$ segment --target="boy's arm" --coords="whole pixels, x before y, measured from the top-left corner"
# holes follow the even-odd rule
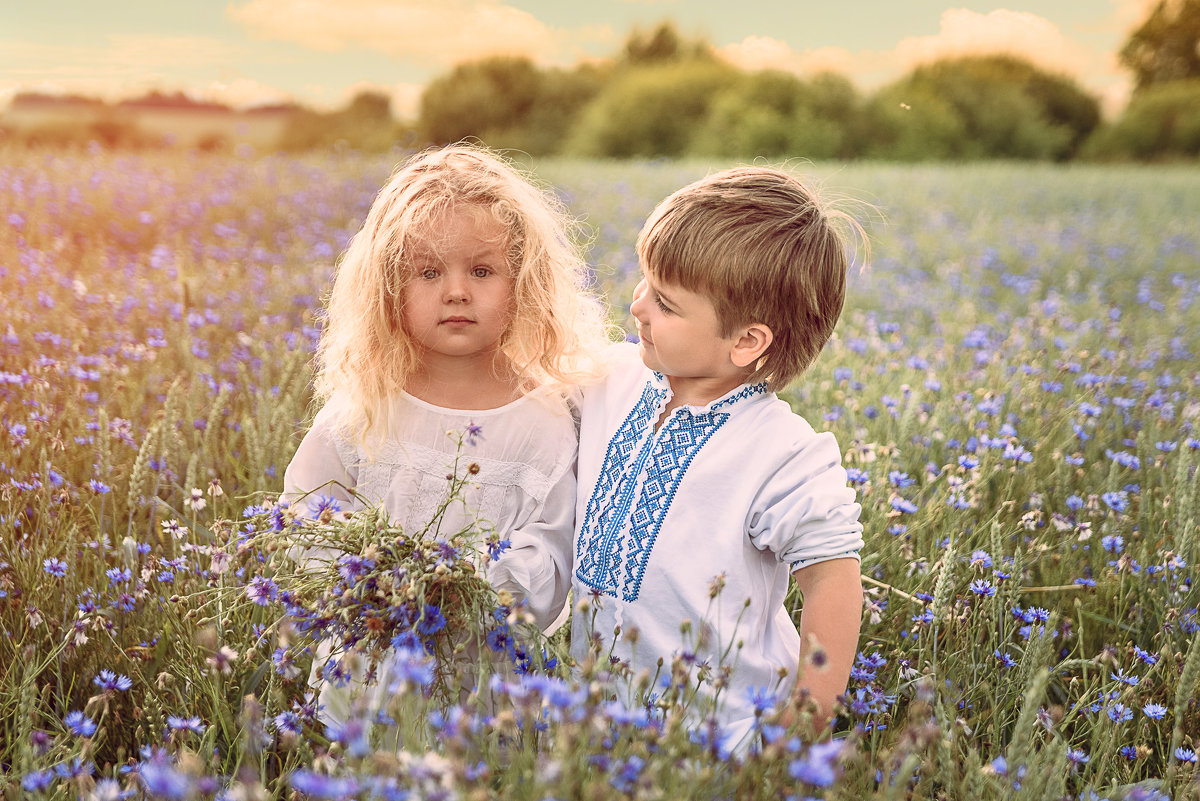
[[[850,672],[858,647],[863,601],[859,559],[841,558],[816,563],[797,569],[793,574],[803,598],[800,632],[802,642],[799,665],[801,670],[793,693],[797,696],[806,690],[819,709],[815,730],[820,732],[832,717],[836,700],[846,689]],[[814,646],[824,652],[823,667],[820,658],[815,665],[810,661]]]

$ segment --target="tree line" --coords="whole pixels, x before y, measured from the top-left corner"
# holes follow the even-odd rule
[[[948,59],[927,64],[868,94],[841,75],[827,72],[804,78],[783,71],[743,71],[722,60],[707,40],[685,37],[668,21],[649,31],[634,30],[614,59],[566,68],[542,68],[526,57],[493,57],[460,64],[433,80],[423,91],[415,121],[397,121],[384,94],[360,93],[343,109],[324,113],[292,106],[276,145],[288,151],[340,146],[364,151],[471,140],[535,156],[573,156],[595,158],[675,158],[679,157],[934,160],[997,158],[1044,160],[1194,160],[1200,157],[1200,0],[1161,0],[1117,54],[1136,82],[1131,100],[1116,120],[1102,120],[1099,100],[1075,81],[1013,56],[985,55]],[[148,142],[105,119],[105,144]],[[64,129],[57,136],[92,136],[88,128]]]
[[[1053,160],[1160,160],[1200,158],[1200,0],[1162,0],[1127,41],[1118,56],[1136,80],[1133,97],[1118,119],[1103,121],[1099,100],[1068,76],[1055,74],[1017,57],[993,55],[952,58],[924,65],[870,94],[862,93],[844,76],[828,72],[805,78],[781,71],[745,72],[721,60],[706,41],[682,37],[671,23],[632,33],[617,58],[603,64],[585,63],[572,68],[541,68],[526,58],[496,57],[460,64],[431,82],[422,94],[418,118],[403,132],[412,142],[437,144],[470,139],[531,154],[611,158],[698,157],[927,160],[998,158]]]

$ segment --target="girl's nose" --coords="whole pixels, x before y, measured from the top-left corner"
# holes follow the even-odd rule
[[[469,295],[465,279],[455,276],[448,276],[444,288],[444,297],[447,302],[464,302],[469,299]]]

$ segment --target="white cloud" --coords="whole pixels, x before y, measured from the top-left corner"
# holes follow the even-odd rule
[[[1023,57],[1046,68],[1075,75],[1081,75],[1095,61],[1094,53],[1064,36],[1057,26],[1046,19],[1035,14],[1000,9],[984,14],[965,9],[950,9],[942,13],[939,33],[930,36],[910,37],[901,40],[892,52],[897,66],[902,70],[935,60],[968,55],[1002,53]]]
[[[743,69],[780,69],[802,75],[828,70],[843,74],[867,89],[896,78],[922,64],[940,59],[969,55],[1004,53],[1025,58],[1048,70],[1071,75],[1104,96],[1110,109],[1121,97],[1121,72],[1112,53],[1093,50],[1065,36],[1053,23],[1038,15],[1001,9],[984,14],[964,9],[950,9],[943,13],[937,34],[901,39],[893,49],[882,51],[855,51],[832,47],[801,51],[793,50],[785,41],[763,36],[749,36],[739,42],[719,48],[719,54]],[[1122,0],[1128,5],[1143,0]]]
[[[553,63],[565,62],[576,43],[606,38],[612,34],[601,28],[555,30],[527,12],[494,0],[344,0],[336,5],[319,0],[251,0],[243,5],[228,6],[227,15],[261,38],[289,41],[321,52],[335,52],[357,47],[372,49],[398,59],[426,65],[443,66],[493,55],[521,55]]]

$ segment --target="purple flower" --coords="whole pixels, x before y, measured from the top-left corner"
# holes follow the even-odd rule
[[[60,578],[66,574],[68,566],[66,562],[55,557],[44,560],[43,565],[45,572],[53,576]]]
[[[63,720],[64,725],[68,728],[72,735],[80,737],[90,737],[97,731],[97,725],[87,716],[81,711],[75,710],[67,713]]]
[[[268,606],[277,596],[278,592],[278,588],[275,582],[269,578],[261,576],[254,576],[244,590],[246,594],[255,604],[262,606]]]
[[[437,633],[443,629],[446,624],[446,620],[438,607],[433,605],[426,605],[423,610],[421,618],[417,625],[418,632],[425,636],[430,636]]]
[[[969,590],[977,595],[984,597],[990,597],[996,595],[996,588],[988,582],[983,580],[974,580],[969,586]]]
[[[166,720],[168,728],[172,731],[189,731],[198,734],[203,734],[206,728],[199,717],[191,717],[185,718],[177,716],[168,716]]]
[[[132,686],[132,682],[130,678],[122,674],[116,674],[112,671],[107,669],[102,669],[94,679],[93,683],[102,689],[109,692],[129,690]]]
[[[1181,762],[1196,764],[1198,760],[1197,754],[1191,749],[1180,747],[1174,751],[1174,758]]]
[[[475,446],[479,440],[484,439],[482,432],[482,426],[478,425],[473,422],[469,422],[465,431],[465,438],[468,445]]]
[[[1161,720],[1165,715],[1167,711],[1165,706],[1159,704],[1149,703],[1143,706],[1142,710],[1147,717],[1156,720]]]

